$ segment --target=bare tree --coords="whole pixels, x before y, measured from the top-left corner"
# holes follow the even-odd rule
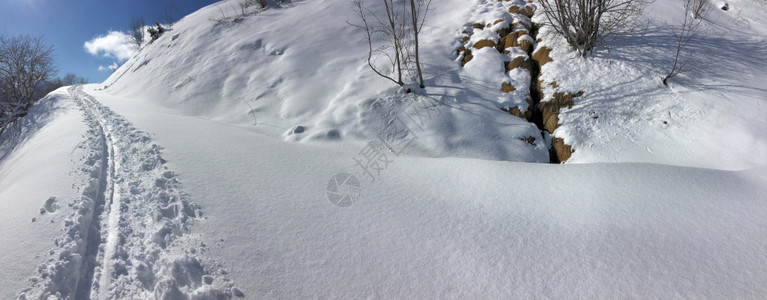
[[[130,33],[131,41],[137,48],[141,47],[144,41],[145,23],[143,18],[132,18],[130,25]]]
[[[64,77],[56,78],[50,81],[50,85],[55,89],[64,86],[69,86],[73,85],[86,84],[88,83],[88,79],[84,77],[71,73],[67,73]]]
[[[88,83],[88,79],[87,78],[70,73],[67,73],[65,76],[60,78],[60,83],[61,81],[62,86],[67,86],[71,85],[84,84]]]
[[[662,78],[663,84],[668,87],[668,80],[676,76],[681,73],[692,70],[690,55],[683,55],[684,50],[691,40],[695,37],[702,26],[701,19],[710,11],[707,0],[686,0],[684,7],[685,9],[685,15],[683,23],[679,32],[676,36],[677,39],[676,44],[674,60],[672,67],[668,74]]]
[[[402,63],[403,41],[405,34],[402,12],[398,12],[395,8],[393,0],[383,0],[386,10],[386,19],[381,19],[368,9],[363,6],[363,0],[354,0],[355,10],[362,22],[361,25],[350,23],[349,24],[364,30],[364,34],[369,46],[367,61],[368,65],[376,74],[389,80],[400,86],[404,86],[402,79]],[[393,70],[397,74],[392,76],[385,74],[375,64],[375,55],[386,57],[390,62]],[[373,44],[374,35],[382,35],[387,39],[388,45],[383,47],[374,49]],[[374,19],[376,23],[369,22],[369,18]]]
[[[411,25],[413,30],[414,44],[413,43],[415,60],[419,85],[420,89],[425,87],[421,68],[420,64],[419,49],[419,35],[423,27],[425,21],[425,17],[428,12],[431,0],[410,0],[411,10]],[[416,6],[416,2],[418,3]]]
[[[625,33],[633,29],[647,4],[654,0],[540,0],[541,5],[548,20],[556,32],[563,36],[571,47],[584,57],[591,53],[602,39],[609,35]]]
[[[18,118],[24,115],[31,104],[38,99],[41,84],[51,77],[55,76],[56,70],[53,64],[53,48],[43,42],[42,38],[29,36],[8,37],[0,36],[0,134]]]
[[[34,102],[33,96],[38,85],[56,74],[56,70],[53,64],[53,48],[45,43],[42,38],[29,36],[19,36],[10,38],[0,37],[0,78],[2,78],[0,85],[4,95],[8,95],[12,100],[29,103]]]
[[[88,79],[68,72],[65,76],[49,80],[41,84],[35,97],[36,98],[40,98],[61,87],[88,83],[90,81]]]
[[[408,71],[413,57],[419,86],[423,88],[424,84],[420,62],[419,47],[419,38],[431,0],[383,0],[384,6],[384,14],[378,15],[365,7],[362,0],[353,0],[355,10],[362,24],[348,23],[353,26],[364,30],[364,35],[369,47],[367,62],[370,68],[378,75],[404,87],[403,71]],[[380,57],[390,61],[390,70],[381,69],[377,62]],[[379,37],[383,37],[387,41],[386,45],[375,49],[372,42]]]

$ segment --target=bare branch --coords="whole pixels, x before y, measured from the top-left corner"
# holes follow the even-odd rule
[[[687,0],[684,6],[685,10],[685,17],[679,33],[677,35],[677,40],[673,64],[668,74],[662,78],[663,84],[668,87],[668,81],[679,74],[692,70],[690,55],[682,57],[682,53],[690,41],[696,36],[702,25],[701,18],[710,11],[707,0]]]
[[[26,114],[28,107],[40,97],[42,83],[55,75],[56,70],[53,64],[53,48],[44,43],[40,37],[23,36],[7,38],[0,35],[0,133],[18,118]]]
[[[591,53],[604,38],[611,35],[619,35],[632,30],[636,22],[642,14],[644,7],[652,0],[539,0],[549,23],[558,34],[562,35],[571,47],[584,57]]]
[[[145,38],[145,23],[143,18],[132,18],[130,25],[130,33],[131,41],[137,48],[141,48]]]

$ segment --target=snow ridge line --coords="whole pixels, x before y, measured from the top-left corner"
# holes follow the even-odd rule
[[[68,204],[73,210],[65,221],[64,236],[53,241],[58,248],[51,251],[49,259],[38,267],[39,276],[31,277],[32,286],[19,293],[18,299],[98,299],[137,298],[188,299],[192,298],[215,299],[226,299],[245,296],[229,279],[226,272],[215,261],[204,263],[201,256],[206,256],[207,246],[191,234],[190,226],[203,215],[201,211],[181,190],[177,176],[164,165],[159,146],[152,144],[149,135],[134,128],[131,123],[118,115],[76,86],[69,89],[70,95],[78,105],[89,128],[84,141],[79,147],[84,154],[82,170],[90,179],[78,187],[82,196]]]

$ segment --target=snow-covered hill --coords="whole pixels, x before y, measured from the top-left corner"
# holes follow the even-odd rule
[[[365,59],[368,50],[361,31],[346,22],[357,22],[351,4],[341,1],[301,1],[276,9],[268,9],[241,20],[219,23],[218,18],[238,16],[237,1],[223,1],[191,14],[173,26],[173,30],[143,49],[105,81],[106,92],[160,104],[188,115],[208,118],[233,124],[261,127],[288,141],[332,141],[365,142],[391,122],[396,112],[413,102],[412,95],[406,95],[368,69]],[[455,63],[456,35],[466,21],[466,15],[477,8],[470,3],[455,0],[453,5],[439,6],[430,12],[430,21],[423,33],[425,40],[422,53],[430,88],[422,100],[422,107],[439,103],[439,116],[421,124],[431,133],[409,147],[411,154],[425,156],[476,157],[486,159],[536,162],[548,161],[546,150],[535,126],[523,120],[509,117],[493,99],[501,95],[493,89],[489,90],[480,79],[462,75],[461,67]],[[519,138],[535,137],[540,142],[531,148]],[[370,10],[381,11],[384,4],[370,0]],[[376,48],[384,42],[379,40]]]
[[[534,124],[503,111],[527,106],[529,72],[503,69],[504,64],[526,53],[474,47],[479,41],[495,38],[496,30],[523,18],[508,13],[509,7],[526,1],[443,0],[433,6],[421,36],[426,89],[407,94],[367,69],[367,45],[358,29],[347,24],[356,20],[350,2],[329,0],[292,1],[233,20],[240,8],[235,0],[212,4],[182,19],[156,41],[145,46],[102,84],[61,88],[38,103],[0,150],[0,265],[2,298],[161,298],[165,299],[360,298],[762,298],[767,296],[767,92],[762,80],[767,74],[767,5],[763,1],[731,0],[727,12],[716,9],[706,18],[707,29],[694,44],[699,67],[663,86],[660,80],[672,56],[673,31],[683,16],[681,1],[657,1],[648,8],[648,31],[620,39],[585,60],[567,51],[562,40],[540,29],[534,47],[552,46],[551,61],[541,68],[544,101],[556,92],[584,94],[574,98],[572,107],[561,109],[553,134],[575,149],[565,165],[548,164],[550,136]],[[516,86],[509,94],[500,90],[503,83]],[[464,60],[465,48],[474,49],[471,61]],[[373,12],[382,10],[381,3],[368,3]],[[407,129],[408,135],[392,134],[392,129]]]

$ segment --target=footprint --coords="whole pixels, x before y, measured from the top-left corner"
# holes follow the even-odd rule
[[[40,209],[40,213],[41,215],[47,213],[45,212],[52,213],[58,210],[60,206],[57,204],[56,197],[50,197],[50,198],[46,200],[45,205]]]

